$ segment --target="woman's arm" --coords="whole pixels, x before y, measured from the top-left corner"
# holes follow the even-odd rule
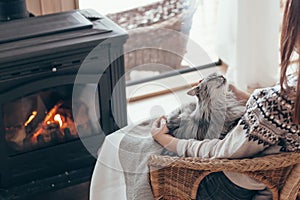
[[[166,117],[162,116],[163,117],[158,118],[153,124],[151,133],[153,137],[153,139],[168,150],[172,152],[176,152],[177,147],[178,139],[166,133],[170,132],[169,131],[166,125]]]
[[[154,122],[151,133],[152,133],[153,137],[157,142],[170,151],[177,153],[180,156],[198,157],[205,158],[240,158],[253,156],[262,151],[269,146],[267,145],[259,144],[258,141],[249,140],[245,131],[241,125],[237,125],[223,140],[216,139],[199,141],[200,140],[189,140],[179,139],[175,138],[168,134],[168,129],[164,123],[165,117],[161,117]]]

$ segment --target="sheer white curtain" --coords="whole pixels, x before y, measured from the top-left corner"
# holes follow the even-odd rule
[[[216,53],[229,67],[226,75],[229,81],[241,89],[247,90],[247,88],[264,87],[270,86],[278,80],[279,57],[279,38],[280,16],[280,0],[220,0],[219,3],[216,48]]]

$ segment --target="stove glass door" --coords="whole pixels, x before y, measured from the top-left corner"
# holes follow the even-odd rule
[[[13,153],[19,153],[67,142],[77,139],[80,137],[87,137],[100,132],[99,123],[100,119],[99,108],[99,102],[97,86],[96,84],[83,84],[76,87],[76,96],[72,94],[73,85],[68,85],[56,87],[43,90],[37,92],[7,103],[3,105],[2,109],[5,132],[5,138],[8,145]]]

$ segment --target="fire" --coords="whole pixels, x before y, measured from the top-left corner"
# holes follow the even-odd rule
[[[67,106],[69,105],[63,105],[62,100],[55,105],[46,114],[40,113],[45,111],[32,111],[29,115],[25,122],[22,124],[20,128],[14,128],[6,127],[6,140],[12,142],[18,146],[17,148],[28,148],[35,147],[35,145],[40,145],[55,144],[78,138],[78,127],[84,134],[85,132],[87,137],[89,135],[93,132],[89,123],[89,118],[87,109],[85,104],[80,102],[79,107],[76,111],[75,115],[79,122],[75,125],[72,113],[72,109]]]
[[[56,115],[58,109],[62,104],[62,102],[60,102],[54,106],[47,114],[43,122],[42,123],[42,127],[34,133],[34,134],[31,140],[34,141],[36,141],[37,137],[42,134],[43,134],[44,130],[44,128],[51,124],[54,120],[54,116]],[[58,122],[58,123],[60,122],[56,121],[54,122]]]
[[[56,114],[54,117],[54,121],[58,122],[60,127],[62,127],[63,123],[62,119],[60,114]]]
[[[82,132],[89,134],[91,133],[91,128],[88,122],[89,117],[87,116],[87,112],[85,104],[80,104],[79,110],[77,116],[78,122],[76,126],[72,117],[71,109],[65,108],[62,106],[64,102],[59,102],[51,108],[42,121],[38,124],[31,137],[30,141],[32,145],[53,142],[55,143],[59,141],[63,142],[63,141],[78,137],[78,133],[77,128],[79,127]],[[31,123],[34,118],[40,114],[34,111],[27,121],[27,124]]]
[[[33,111],[31,115],[29,117],[25,122],[24,124],[25,128],[28,124],[30,124],[32,120],[36,117],[37,113],[37,111]]]

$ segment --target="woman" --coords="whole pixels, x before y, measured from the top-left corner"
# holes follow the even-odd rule
[[[151,131],[153,137],[159,144],[152,143],[153,139],[148,140],[148,134],[151,129],[145,126],[133,127],[128,127],[107,136],[99,152],[98,161],[95,166],[90,189],[90,200],[109,199],[137,199],[152,200],[151,189],[148,183],[147,170],[147,160],[148,156],[156,152],[161,152],[160,144],[170,150],[184,156],[196,156],[206,158],[238,158],[255,156],[259,154],[270,154],[277,153],[281,151],[293,151],[299,149],[299,140],[300,103],[299,62],[297,63],[298,73],[296,79],[287,79],[286,72],[294,49],[299,49],[300,37],[300,0],[287,0],[282,29],[281,50],[281,72],[280,85],[270,88],[255,91],[251,96],[247,103],[247,112],[237,126],[222,140],[215,139],[202,141],[188,140],[179,140],[167,134],[168,130],[164,124],[163,126],[160,122],[164,117],[159,118],[154,124]],[[270,194],[264,185],[239,174],[230,173],[211,174],[203,181],[202,181],[198,190],[198,199],[208,199],[218,200],[220,195],[222,199],[236,199],[240,200],[247,199],[271,199]],[[233,88],[240,99],[249,99],[248,94]],[[212,188],[218,188],[217,192],[208,190]],[[223,185],[227,185],[227,189],[223,189]],[[136,137],[142,133],[143,137]],[[150,195],[145,197],[145,192]],[[150,152],[154,149],[158,150]]]
[[[300,82],[298,82],[300,76],[299,63],[299,59],[297,64],[298,70],[298,76],[289,78],[286,74],[294,49],[299,55],[300,39],[300,0],[287,0],[284,16],[281,39],[281,68],[280,85],[268,88],[257,90],[252,94],[247,102],[246,112],[235,128],[222,140],[217,139],[200,141],[194,140],[180,140],[169,135],[165,123],[161,123],[166,117],[161,117],[155,121],[151,132],[154,139],[165,148],[176,153],[181,156],[187,156],[207,158],[235,158],[252,157],[258,155],[272,154],[287,151],[293,151],[300,150]],[[199,185],[197,199],[213,200],[224,199],[238,200],[249,199],[271,199],[271,194],[264,185],[242,174],[227,172],[209,174]],[[240,99],[248,99],[249,95],[233,87],[234,91]]]

